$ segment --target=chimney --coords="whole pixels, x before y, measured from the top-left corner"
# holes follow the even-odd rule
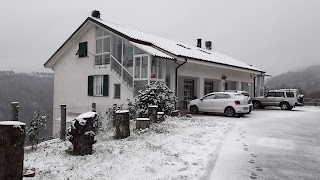
[[[207,50],[211,50],[212,48],[212,42],[210,41],[206,41],[205,44]]]
[[[99,18],[100,20],[100,12],[97,10],[93,10],[91,14],[91,16],[95,18]]]
[[[197,47],[201,48],[201,43],[202,45],[201,40],[203,39],[197,39]]]

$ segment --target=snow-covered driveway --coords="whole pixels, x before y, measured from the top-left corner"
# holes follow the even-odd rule
[[[25,155],[24,167],[36,167],[36,177],[31,179],[73,179],[77,180],[82,179],[142,180],[165,179],[201,179],[210,175],[216,158],[215,153],[221,140],[226,132],[233,127],[232,119],[221,116],[202,116],[193,118],[170,118],[160,124],[153,124],[150,129],[142,131],[131,131],[131,137],[121,140],[115,140],[112,138],[114,130],[108,129],[100,133],[97,137],[98,142],[94,146],[94,154],[86,156],[76,156],[70,155],[65,151],[72,145],[68,142],[62,142],[58,140],[49,141],[41,144],[35,152],[26,152]],[[131,129],[135,126],[132,121]]]
[[[235,126],[231,132],[227,134],[224,140],[217,159],[213,173],[206,179],[229,180],[256,179],[320,179],[320,135],[319,131],[320,123],[320,107],[300,107],[290,111],[285,111],[278,109],[255,110],[247,117],[238,119],[234,121]]]

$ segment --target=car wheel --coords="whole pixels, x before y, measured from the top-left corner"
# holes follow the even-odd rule
[[[261,108],[261,103],[258,101],[254,101],[253,104],[253,108],[257,109]]]
[[[290,109],[290,105],[286,102],[284,102],[280,104],[281,109],[284,110],[289,110]]]
[[[190,107],[190,112],[193,114],[197,114],[198,113],[198,109],[197,106],[194,105]]]
[[[227,107],[225,110],[225,114],[227,117],[231,117],[235,116],[235,110],[231,107]]]

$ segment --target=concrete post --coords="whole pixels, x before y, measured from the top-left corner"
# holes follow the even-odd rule
[[[11,103],[12,111],[12,120],[14,121],[18,121],[19,119],[19,102],[13,102]]]
[[[60,138],[62,140],[66,140],[66,106],[65,104],[61,104],[61,123]]]

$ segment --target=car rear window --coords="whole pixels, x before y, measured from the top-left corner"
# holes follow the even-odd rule
[[[240,94],[244,94],[242,95],[247,96],[249,97],[250,96],[249,93],[244,92]]]
[[[289,97],[294,97],[294,93],[292,92],[286,92],[286,96]]]

